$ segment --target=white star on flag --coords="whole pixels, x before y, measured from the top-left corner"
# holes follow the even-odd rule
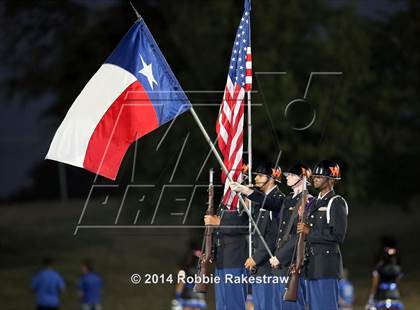
[[[140,56],[143,67],[140,71],[139,69],[139,73],[143,74],[147,79],[150,85],[151,89],[153,89],[153,84],[154,82],[157,86],[158,84],[153,75],[152,64],[153,63],[148,64],[147,65],[140,54]]]

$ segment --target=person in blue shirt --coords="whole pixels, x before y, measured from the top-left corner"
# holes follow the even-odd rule
[[[342,310],[352,310],[353,308],[354,294],[354,288],[352,284],[348,279],[348,272],[345,268],[343,271],[343,277],[339,282],[339,309]]]
[[[81,269],[82,274],[77,285],[81,299],[81,310],[101,310],[101,301],[102,279],[98,274],[93,271],[93,266],[90,260],[86,260],[82,262]]]
[[[50,258],[45,258],[43,264],[44,268],[33,277],[31,284],[32,289],[35,293],[36,297],[37,310],[52,310],[59,309],[60,303],[60,297],[61,293],[65,290],[65,283],[61,275],[53,269],[53,260]]]

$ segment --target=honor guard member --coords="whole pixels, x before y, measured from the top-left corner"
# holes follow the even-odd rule
[[[232,190],[246,195],[253,203],[253,217],[264,239],[272,252],[274,252],[278,223],[277,216],[273,215],[273,211],[267,210],[267,206],[278,213],[284,198],[284,194],[279,189],[276,183],[281,181],[281,169],[270,162],[258,166],[254,173],[255,177],[255,191],[237,183],[231,184]],[[245,261],[245,267],[251,271],[251,275],[257,278],[263,279],[272,278],[273,272],[269,262],[270,256],[255,230],[252,235],[252,256]],[[264,310],[279,309],[273,305],[273,296],[275,285],[270,279],[265,283],[252,283],[252,289],[253,301],[255,310]]]
[[[276,248],[274,257],[270,259],[271,266],[274,268],[274,274],[281,277],[287,277],[289,267],[292,263],[295,248],[297,241],[297,233],[298,213],[304,185],[304,177],[310,173],[309,167],[302,163],[297,163],[289,169],[285,175],[287,180],[287,184],[292,190],[284,200],[280,216],[281,221],[279,223]],[[274,296],[273,301],[279,310],[305,310],[305,280],[300,276],[300,283],[296,302],[284,301],[283,296],[286,289],[286,283],[281,283],[275,286]],[[308,194],[308,201],[306,208],[313,202],[314,198]]]
[[[215,275],[220,277],[220,283],[214,283],[215,291],[216,310],[245,310],[247,297],[247,283],[235,283],[225,280],[230,277],[240,277],[249,275],[243,263],[248,256],[248,217],[245,211],[241,213],[237,210],[231,210],[223,205],[214,216],[206,215],[204,221],[206,225],[216,225],[221,227],[216,230],[215,235],[214,255],[215,263]]]
[[[348,207],[346,201],[341,196],[336,195],[333,188],[337,181],[341,179],[340,170],[338,164],[330,160],[323,160],[316,165],[313,171],[313,186],[320,191],[317,199],[308,209],[308,224],[304,223],[298,223],[298,233],[304,233],[306,236],[306,247],[305,252],[306,258],[304,270],[307,292],[307,301],[310,310],[338,310],[339,288],[339,280],[343,274],[343,265],[340,247],[344,241],[347,228],[347,221]]]
[[[266,163],[260,166],[254,171],[255,176],[255,180],[257,183],[257,178],[260,185],[260,188],[253,189],[235,182],[231,182],[231,189],[236,192],[241,193],[253,202],[260,204],[262,208],[266,210],[273,211],[277,218],[280,212],[285,196],[276,185],[276,181],[280,183],[281,177],[281,168],[271,163]],[[270,188],[266,193],[260,189],[266,186]]]

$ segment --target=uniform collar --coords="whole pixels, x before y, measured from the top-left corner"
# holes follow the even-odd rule
[[[272,187],[269,191],[265,193],[265,195],[269,195],[272,191],[273,193],[273,189],[274,191],[277,187],[277,185],[276,185]]]
[[[317,199],[320,200],[327,200],[333,196],[335,193],[333,188],[332,190],[331,190],[322,196],[321,197],[321,193],[320,192]]]
[[[301,196],[302,192],[299,192],[299,193],[295,195],[294,191],[291,192],[292,198],[293,199],[297,198]]]

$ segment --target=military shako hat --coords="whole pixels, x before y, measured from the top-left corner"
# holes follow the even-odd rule
[[[315,176],[322,176],[330,178],[337,180],[341,180],[341,174],[340,169],[338,164],[333,161],[329,160],[322,160],[314,167],[312,175]]]
[[[254,174],[261,174],[273,179],[278,182],[281,182],[281,178],[282,172],[281,167],[277,166],[270,162],[266,162],[258,165],[257,166],[253,173]]]
[[[284,174],[287,178],[288,174],[292,174],[296,175],[300,177],[307,176],[305,177],[310,177],[311,173],[311,171],[309,167],[303,163],[297,163],[294,165],[286,172]]]

